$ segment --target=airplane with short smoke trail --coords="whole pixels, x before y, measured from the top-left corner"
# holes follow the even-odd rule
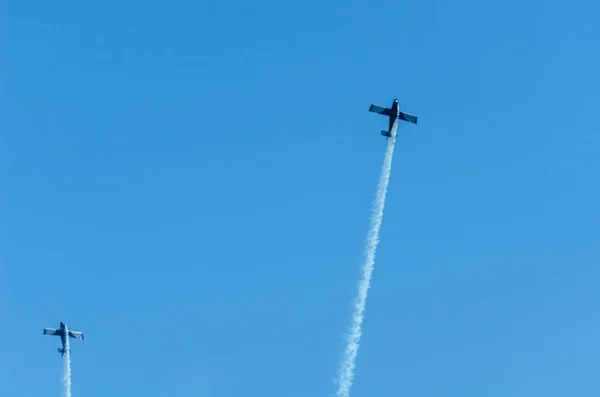
[[[389,117],[389,127],[387,131],[383,130],[381,132],[382,135],[387,137],[386,140],[391,137],[392,131],[393,126],[397,119],[417,124],[417,116],[413,115],[400,111],[397,99],[394,99],[393,103],[391,108],[385,108],[377,105],[371,104],[369,110],[371,112],[377,113]]]
[[[61,321],[59,329],[48,328],[44,328],[43,334],[45,335],[60,336],[63,347],[57,349],[59,353],[63,356],[66,352],[65,346],[66,342],[66,338],[69,337],[82,340],[84,339],[83,333],[75,331],[68,330],[68,329],[65,323]]]

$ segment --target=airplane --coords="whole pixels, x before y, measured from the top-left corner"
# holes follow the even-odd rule
[[[43,334],[45,335],[60,336],[63,347],[57,349],[59,353],[63,356],[66,351],[65,347],[67,335],[70,337],[82,340],[84,339],[84,335],[80,332],[68,330],[68,329],[65,323],[61,321],[60,324],[60,329],[44,328]]]
[[[389,126],[387,131],[383,130],[381,131],[381,135],[386,136],[386,140],[391,137],[392,128],[397,119],[417,124],[417,116],[406,113],[399,110],[398,99],[394,99],[393,103],[391,108],[384,108],[380,106],[372,104],[370,106],[369,111],[372,112],[387,116],[389,117]]]

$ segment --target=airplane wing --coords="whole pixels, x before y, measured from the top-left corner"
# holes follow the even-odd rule
[[[56,329],[50,328],[44,328],[44,330],[43,334],[46,335],[60,335],[60,331]]]
[[[84,339],[83,333],[75,331],[71,331],[69,330],[68,332],[70,337],[82,340]]]
[[[391,109],[381,107],[381,106],[371,104],[369,110],[371,112],[372,112],[388,116],[392,115],[391,110]]]
[[[398,118],[402,120],[416,124],[417,124],[417,116],[402,112],[399,112],[399,114]]]

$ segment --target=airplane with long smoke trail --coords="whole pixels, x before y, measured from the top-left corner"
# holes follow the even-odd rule
[[[381,171],[368,234],[365,249],[365,258],[362,267],[362,276],[359,282],[357,295],[354,302],[354,308],[343,360],[340,367],[338,384],[337,397],[350,397],[350,391],[354,380],[357,354],[359,350],[367,298],[375,263],[375,259],[379,238],[379,234],[382,222],[388,185],[390,180],[392,160],[398,125],[397,119],[417,124],[417,116],[399,111],[398,99],[394,99],[391,109],[371,104],[369,111],[384,115],[389,117],[389,130],[380,132],[385,136],[392,139],[388,142]]]
[[[392,129],[396,119],[398,119],[416,124],[417,124],[417,116],[400,111],[398,103],[398,99],[394,99],[391,108],[385,108],[377,105],[371,104],[369,110],[371,112],[377,113],[389,117],[389,125],[388,130],[381,130],[381,135],[386,136],[386,140],[392,136]]]
[[[67,351],[67,349],[71,349],[64,346],[68,346],[67,338],[69,337],[82,340],[84,339],[83,333],[69,330],[65,323],[61,321],[59,329],[48,328],[44,328],[43,334],[45,335],[60,336],[63,347],[57,349],[59,353],[63,356]]]

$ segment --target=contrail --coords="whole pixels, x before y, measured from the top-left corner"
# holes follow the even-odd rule
[[[396,136],[397,123],[394,123],[391,133],[391,137],[388,142],[372,212],[370,226],[366,242],[365,251],[365,259],[362,268],[362,277],[359,283],[358,290],[358,295],[355,299],[354,304],[354,310],[343,361],[339,373],[339,378],[337,394],[338,397],[349,397],[351,388],[354,378],[355,363],[361,336],[367,297],[374,266],[376,251],[379,241],[379,233],[382,222],[386,196],[391,170],[391,166]]]
[[[64,397],[71,397],[71,371],[70,348],[70,344],[68,330],[65,325],[66,338],[65,339],[65,347],[64,345],[65,352],[63,358],[63,377]]]

